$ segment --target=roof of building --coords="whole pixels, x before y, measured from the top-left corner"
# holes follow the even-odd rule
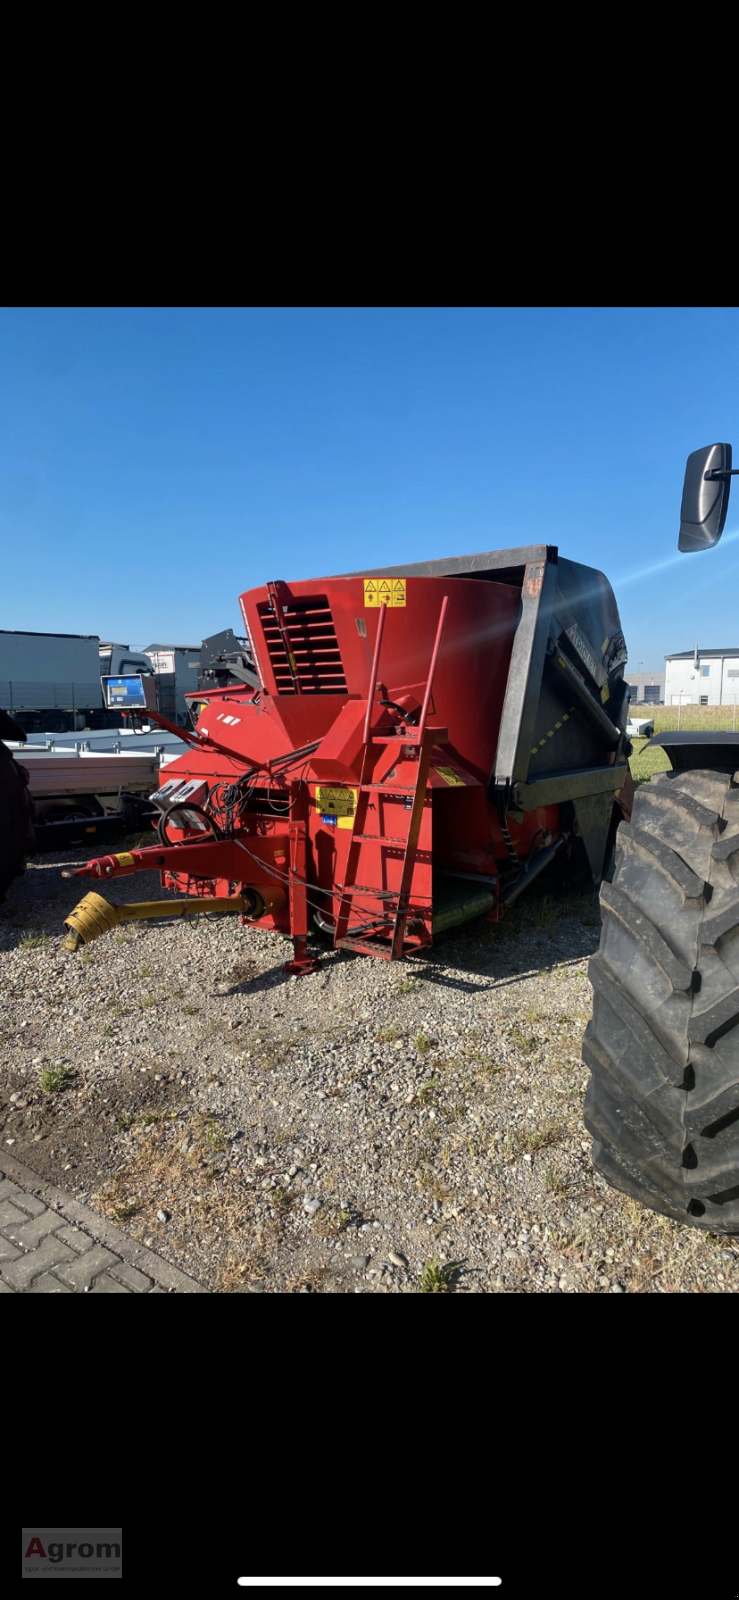
[[[698,657],[739,657],[739,647],[734,648],[718,649],[697,650]],[[671,660],[690,659],[697,653],[693,650],[665,655],[665,661]]]
[[[144,647],[144,654],[150,651],[173,650],[180,650],[189,652],[200,651],[201,645],[188,646],[172,644],[153,643]]]

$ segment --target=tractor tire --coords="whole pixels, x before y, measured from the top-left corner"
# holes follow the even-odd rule
[[[599,950],[589,965],[595,1007],[583,1041],[583,1059],[591,1074],[585,1101],[585,1123],[593,1138],[593,1164],[609,1183],[649,1208],[693,1226],[723,1233],[739,1233],[739,775],[694,770],[659,775],[636,790],[631,822],[618,828],[614,877],[600,889],[603,926]]]

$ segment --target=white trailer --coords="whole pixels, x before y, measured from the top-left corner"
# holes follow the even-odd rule
[[[154,811],[148,797],[158,789],[159,767],[167,759],[164,748],[120,752],[88,750],[78,748],[54,749],[45,746],[4,741],[17,764],[27,775],[27,787],[33,803],[33,824],[37,848],[51,849],[76,843],[86,843],[128,830],[146,829]]]

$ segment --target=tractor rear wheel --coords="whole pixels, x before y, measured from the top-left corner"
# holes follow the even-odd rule
[[[600,889],[603,924],[600,948],[589,965],[595,1005],[584,1039],[583,1058],[591,1073],[585,1104],[585,1124],[593,1136],[593,1164],[611,1184],[652,1209],[691,1225],[718,1232],[739,1232],[739,788],[728,774],[696,770],[659,775],[636,790],[631,822],[618,828],[614,877]]]

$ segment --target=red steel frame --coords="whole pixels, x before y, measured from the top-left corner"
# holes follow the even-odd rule
[[[408,579],[406,606],[366,609],[361,578],[292,584],[271,583],[242,597],[244,618],[257,649],[262,691],[235,688],[208,692],[188,751],[163,770],[161,779],[202,777],[215,797],[228,783],[239,797],[225,837],[202,837],[175,815],[167,826],[170,843],[99,858],[78,869],[75,875],[106,879],[156,867],[166,888],[230,899],[244,886],[278,883],[287,890],[286,905],[262,920],[293,939],[294,953],[285,970],[300,975],[319,964],[306,944],[315,911],[334,932],[335,946],[395,959],[432,941],[433,869],[495,884],[507,849],[487,793],[515,625],[516,594],[501,584],[430,578]],[[348,692],[311,692],[311,642],[293,619],[302,598],[318,590],[321,598],[305,600],[331,618]],[[278,685],[260,620],[266,603],[270,608],[291,670],[293,693]],[[558,827],[557,806],[532,812],[513,830],[522,852]],[[333,787],[339,808],[354,805],[353,817],[324,814],[318,799]]]

